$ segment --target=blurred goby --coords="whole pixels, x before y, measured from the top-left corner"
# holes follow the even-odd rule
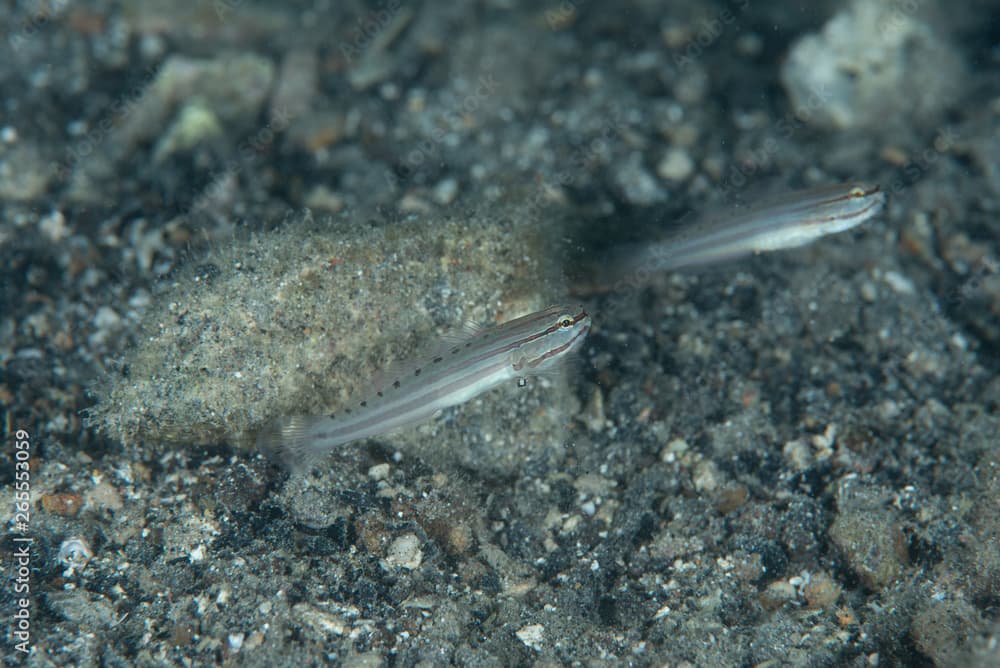
[[[260,449],[288,468],[298,471],[307,470],[321,457],[341,445],[382,434],[426,420],[442,409],[463,403],[504,382],[542,374],[551,370],[580,346],[590,330],[591,317],[579,306],[556,305],[493,327],[480,329],[402,367],[400,371],[387,376],[385,382],[375,384],[369,393],[333,414],[320,416],[294,416],[275,420],[261,431],[257,440]]]
[[[636,282],[651,274],[722,262],[753,254],[803,246],[825,236],[848,230],[874,217],[884,208],[885,196],[879,186],[852,183],[823,187],[794,192],[762,201],[745,208],[697,221],[679,233],[657,242],[625,245],[614,248],[602,262],[598,290],[616,289],[615,283]]]

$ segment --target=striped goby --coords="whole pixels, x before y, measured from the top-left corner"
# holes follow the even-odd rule
[[[307,470],[321,457],[341,445],[357,440],[372,437],[428,419],[441,409],[463,403],[506,381],[546,373],[580,346],[590,330],[591,319],[581,306],[556,305],[493,327],[478,330],[430,355],[407,365],[342,410],[326,416],[295,416],[277,419],[266,426],[257,437],[258,447],[278,462],[295,471]]]
[[[656,242],[617,246],[609,252],[591,278],[592,285],[586,282],[575,291],[579,294],[616,289],[618,283],[636,282],[662,271],[671,271],[732,260],[753,254],[802,246],[822,237],[851,229],[877,215],[884,208],[885,196],[878,185],[847,183],[792,192],[757,202],[746,207],[707,216],[685,227],[678,233]]]

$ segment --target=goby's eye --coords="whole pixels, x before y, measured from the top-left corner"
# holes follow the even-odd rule
[[[568,328],[568,327],[572,326],[574,321],[570,318],[569,317],[565,317],[560,321],[559,325],[564,328]]]

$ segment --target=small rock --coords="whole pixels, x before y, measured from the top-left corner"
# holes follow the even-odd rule
[[[81,494],[71,493],[56,493],[54,494],[47,494],[42,497],[41,501],[43,509],[47,512],[64,517],[73,517],[77,515],[83,504],[83,500]]]
[[[341,211],[344,207],[344,200],[339,194],[322,185],[317,185],[308,193],[305,199],[305,204],[309,209],[335,213]]]
[[[52,213],[40,219],[38,223],[40,231],[50,241],[54,243],[58,243],[70,235],[70,228],[67,226],[65,216],[59,211],[53,211]]]
[[[347,622],[342,616],[324,611],[305,603],[297,603],[292,607],[291,614],[308,629],[323,638],[327,638],[344,635],[349,628]]]
[[[717,489],[720,483],[720,473],[716,465],[711,460],[701,460],[695,467],[693,475],[693,481],[695,489],[700,493],[711,492]]]
[[[594,385],[592,389],[589,401],[587,403],[586,409],[581,418],[591,433],[598,433],[604,430],[607,425],[607,419],[605,410],[603,393],[599,387]]]
[[[668,196],[656,179],[643,165],[641,155],[634,152],[629,158],[615,168],[613,176],[613,182],[622,197],[630,203],[639,206],[648,206],[666,201]]]
[[[319,63],[315,53],[312,49],[302,48],[292,50],[283,57],[275,84],[275,89],[270,104],[271,116],[295,118],[302,116],[312,109],[317,92]]]
[[[760,595],[759,600],[765,609],[773,611],[778,609],[787,604],[795,601],[796,597],[796,588],[786,580],[782,579],[770,583],[767,587]]]
[[[413,570],[419,567],[422,562],[422,552],[419,539],[414,534],[410,533],[397,538],[390,544],[386,558],[381,562],[385,568],[402,568],[408,570]]]
[[[29,201],[40,198],[45,192],[54,173],[50,164],[32,144],[17,144],[10,151],[0,155],[0,200]]]
[[[817,573],[812,575],[808,583],[803,587],[803,593],[806,599],[808,606],[815,609],[823,609],[832,606],[838,598],[841,592],[841,588],[839,584],[828,575],[824,573]]]
[[[903,576],[906,556],[906,540],[898,524],[890,514],[880,509],[853,507],[839,513],[829,531],[830,538],[844,556],[847,563],[869,589],[879,592]]]
[[[950,601],[930,602],[913,619],[910,634],[917,648],[937,665],[964,665],[956,657],[982,627],[977,610],[962,598]]]
[[[447,178],[438,183],[433,190],[433,198],[439,205],[448,205],[452,203],[458,195],[459,190],[458,181],[452,178]]]
[[[664,180],[670,182],[681,182],[690,177],[694,169],[694,163],[687,151],[681,148],[673,148],[668,150],[657,166],[657,174]]]
[[[98,309],[94,319],[94,325],[99,329],[117,329],[121,324],[121,318],[114,309],[107,306],[103,306]]]
[[[223,130],[219,120],[212,110],[194,101],[185,106],[158,142],[153,155],[154,163],[161,163],[174,154],[188,152],[194,148],[205,143],[209,140],[223,135]]]
[[[390,471],[390,464],[386,463],[380,463],[382,464],[375,465],[369,468],[368,472],[368,476],[372,479],[376,481],[384,480],[388,478]]]
[[[782,451],[783,455],[794,468],[797,471],[804,471],[814,464],[812,453],[807,443],[802,439],[794,439],[785,444]]]
[[[544,626],[540,624],[532,624],[521,628],[514,634],[528,647],[537,651],[542,648],[544,639]]]
[[[867,0],[856,0],[826,23],[821,34],[806,36],[793,45],[782,71],[784,85],[798,114],[809,123],[826,128],[881,127],[896,120],[929,120],[937,117],[951,100],[957,99],[963,73],[962,61],[956,49],[945,41],[914,12],[903,11],[894,4]],[[898,95],[903,89],[913,94]]]
[[[749,491],[745,485],[739,484],[735,484],[727,487],[721,491],[716,500],[716,510],[723,515],[727,515],[742,507],[746,503],[749,498]]]

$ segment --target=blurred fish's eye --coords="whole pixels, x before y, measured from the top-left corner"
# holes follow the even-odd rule
[[[574,322],[571,318],[567,317],[563,317],[559,324],[561,327],[566,328],[572,326]]]

